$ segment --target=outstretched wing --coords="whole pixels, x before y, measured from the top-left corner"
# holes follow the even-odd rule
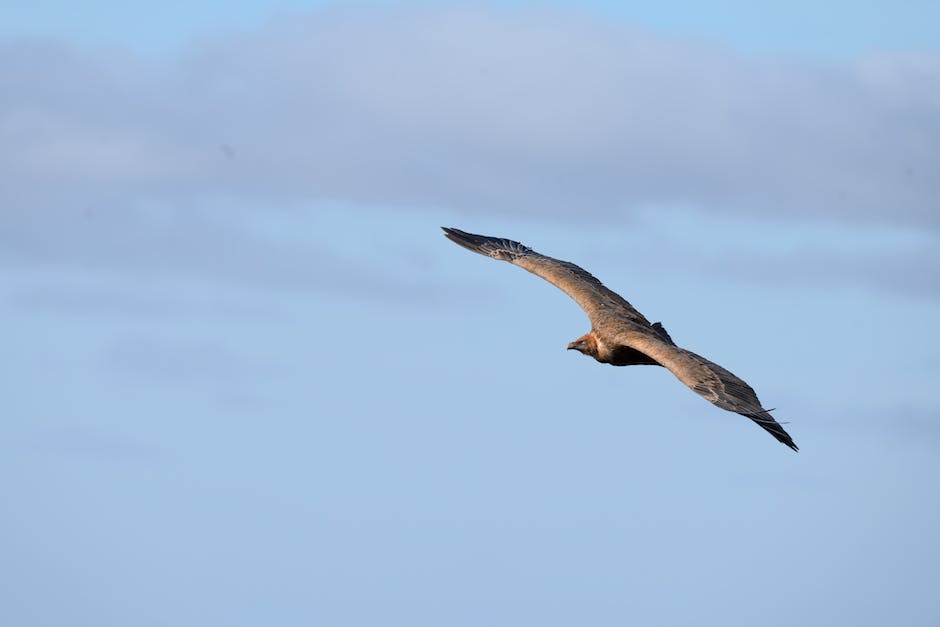
[[[628,332],[617,337],[616,341],[650,356],[673,373],[676,377],[695,392],[720,408],[740,414],[751,419],[780,442],[797,451],[798,447],[784,429],[761,404],[755,392],[748,384],[726,369],[694,353],[647,334]]]
[[[442,227],[446,237],[457,244],[474,252],[514,264],[548,281],[568,294],[587,314],[593,325],[612,316],[638,323],[645,328],[650,326],[648,320],[619,295],[605,287],[601,282],[585,270],[575,264],[545,256],[518,242],[507,239],[472,234],[453,228]]]

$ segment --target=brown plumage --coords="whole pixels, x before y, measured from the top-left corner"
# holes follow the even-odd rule
[[[591,331],[569,344],[568,348],[590,356],[600,362],[618,366],[643,364],[664,366],[693,391],[719,407],[748,417],[782,443],[796,451],[797,447],[790,436],[762,405],[751,387],[729,371],[696,354],[677,346],[660,323],[651,323],[626,300],[604,286],[600,281],[577,265],[542,255],[515,241],[472,234],[453,228],[442,227],[448,239],[474,252],[515,264],[553,284],[568,294],[587,313],[592,326]]]

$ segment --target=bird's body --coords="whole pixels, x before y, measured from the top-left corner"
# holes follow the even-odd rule
[[[444,228],[446,238],[474,252],[515,264],[559,287],[578,303],[587,314],[592,324],[590,332],[570,343],[567,347],[592,357],[599,362],[618,366],[635,365],[657,365],[665,367],[695,392],[719,407],[748,417],[782,443],[795,450],[799,450],[790,436],[762,405],[749,385],[722,367],[692,352],[677,346],[660,323],[651,323],[626,300],[606,287],[597,279],[577,265],[542,255],[516,241],[472,234],[454,228]]]

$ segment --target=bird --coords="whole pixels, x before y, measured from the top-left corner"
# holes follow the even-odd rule
[[[473,252],[516,265],[548,281],[566,293],[585,311],[591,324],[591,330],[568,344],[566,349],[577,351],[602,363],[616,366],[649,365],[665,367],[690,389],[718,407],[747,417],[783,444],[795,451],[799,449],[789,434],[762,405],[752,387],[726,369],[697,354],[678,346],[660,322],[651,323],[625,299],[602,284],[598,279],[577,265],[541,254],[531,248],[513,240],[470,233],[451,227],[441,227],[449,240]]]

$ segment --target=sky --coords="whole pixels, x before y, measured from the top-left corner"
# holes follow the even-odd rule
[[[162,2],[0,4],[0,330],[3,419],[0,423],[0,621],[30,626],[378,625],[937,625],[940,575],[940,334],[940,8],[933,2],[528,3]],[[588,269],[686,347],[733,371],[752,385],[801,447],[794,454],[744,418],[712,407],[661,368],[604,366],[564,348],[590,328],[585,315],[562,292],[517,268],[471,254],[442,238],[441,225],[513,239]]]

